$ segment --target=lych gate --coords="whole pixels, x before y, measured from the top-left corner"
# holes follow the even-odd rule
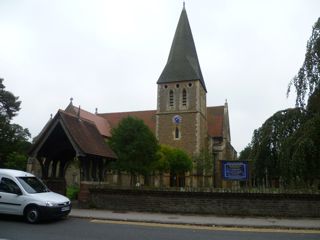
[[[86,119],[80,117],[80,115],[71,114],[65,111],[59,110],[53,119],[50,120],[36,139],[30,153],[31,158],[37,159],[40,164],[42,178],[52,190],[65,194],[66,190],[66,184],[65,177],[66,171],[70,163],[77,161],[79,165],[80,173],[80,181],[103,181],[106,162],[116,159],[116,156],[107,144],[105,139],[100,133],[95,123]]]

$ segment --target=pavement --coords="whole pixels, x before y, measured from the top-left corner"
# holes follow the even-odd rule
[[[73,208],[70,214],[71,217],[84,218],[102,220],[137,222],[151,223],[170,224],[192,225],[199,226],[229,227],[237,227],[242,228],[246,227],[253,228],[299,229],[320,230],[320,218],[294,218],[290,219],[286,218],[256,217],[228,217],[209,215],[196,215],[174,214],[158,213],[136,212],[121,212],[105,210]]]

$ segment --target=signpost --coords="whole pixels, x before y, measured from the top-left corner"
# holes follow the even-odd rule
[[[235,181],[248,181],[249,179],[249,172],[248,161],[222,161],[222,175],[224,180]]]

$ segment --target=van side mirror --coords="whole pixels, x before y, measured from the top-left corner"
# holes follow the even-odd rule
[[[21,194],[22,196],[22,192],[19,188],[15,188],[14,190],[14,194],[16,194],[20,196]]]

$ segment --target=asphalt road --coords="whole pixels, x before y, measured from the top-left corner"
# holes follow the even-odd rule
[[[44,240],[62,240],[73,239],[82,240],[86,239],[98,240],[102,239],[115,240],[143,240],[155,239],[158,240],[192,240],[196,239],[207,240],[252,240],[282,240],[286,239],[295,240],[305,240],[309,239],[320,240],[320,235],[319,231],[315,232],[307,231],[273,230],[253,229],[237,229],[225,228],[203,227],[184,226],[156,224],[151,224],[127,222],[120,222],[97,220],[70,218],[57,221],[46,222],[34,225],[25,223],[21,218],[10,217],[4,216],[0,216],[0,239],[15,240]]]

